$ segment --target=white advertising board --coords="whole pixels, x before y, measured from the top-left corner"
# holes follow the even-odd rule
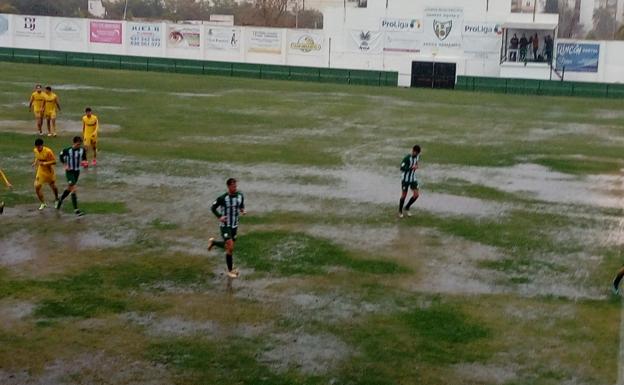
[[[249,29],[247,32],[247,51],[253,53],[276,54],[282,54],[282,30],[272,29]]]
[[[288,44],[287,46],[289,54],[298,55],[318,55],[322,54],[324,47],[324,35],[316,31],[308,30],[288,30]]]

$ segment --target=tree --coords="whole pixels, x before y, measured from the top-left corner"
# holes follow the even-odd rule
[[[126,17],[128,19],[138,18],[161,19],[165,11],[163,3],[159,0],[128,0],[127,6]],[[109,0],[103,2],[104,7],[106,8],[107,18],[116,19],[122,19],[124,13],[125,1],[115,1]]]
[[[614,37],[615,40],[624,40],[624,24],[622,24],[618,29]]]
[[[164,18],[172,21],[189,20],[209,20],[210,11],[209,2],[200,0],[164,0],[164,7],[165,9]]]
[[[548,13],[555,14],[559,13],[559,7],[558,0],[546,0],[544,11],[544,13]]]
[[[559,23],[558,36],[562,38],[572,38],[581,37],[584,27],[580,22],[580,12],[581,0],[575,0],[575,4],[574,7],[569,6],[567,2],[561,2],[559,9]]]
[[[285,16],[288,12],[288,7],[291,1],[292,0],[254,0],[254,5],[258,12],[261,20],[264,26],[278,26],[281,18]]]
[[[0,9],[15,13],[31,15],[59,16],[68,17],[78,17],[86,15],[86,2],[81,0],[5,0],[0,2]]]
[[[616,10],[612,6],[608,5],[604,7],[595,8],[593,16],[594,29],[591,31],[591,35],[594,39],[601,40],[612,40],[614,37],[616,29],[616,20],[615,16]]]

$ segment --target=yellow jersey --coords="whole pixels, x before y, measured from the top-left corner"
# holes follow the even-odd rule
[[[83,126],[84,130],[83,135],[85,139],[95,136],[97,137],[99,126],[98,117],[92,113],[91,116],[84,115],[82,118]]]
[[[54,153],[49,147],[43,146],[41,153],[35,147],[33,150],[35,156],[35,160],[42,162],[54,162],[48,165],[39,164],[37,170],[36,175],[39,176],[43,175],[50,176],[55,175],[54,166],[56,159]]]
[[[54,93],[53,92],[49,93],[44,93],[45,107],[45,113],[47,114],[52,113],[56,113],[57,109],[58,96]]]
[[[33,111],[41,111],[44,105],[45,99],[45,94],[42,90],[41,92],[34,91],[31,95],[32,107]]]

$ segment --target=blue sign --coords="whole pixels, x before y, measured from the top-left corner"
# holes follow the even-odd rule
[[[600,44],[570,43],[557,43],[556,69],[560,71],[565,68],[565,71],[578,72],[598,72]]]

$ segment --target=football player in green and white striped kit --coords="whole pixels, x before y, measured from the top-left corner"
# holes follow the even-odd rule
[[[228,191],[217,198],[213,203],[211,207],[211,212],[220,220],[220,232],[224,241],[215,241],[213,237],[209,239],[208,248],[209,252],[215,246],[224,249],[226,253],[227,275],[231,278],[236,278],[239,274],[238,269],[233,269],[233,258],[234,244],[236,240],[239,221],[239,217],[246,214],[243,194],[237,191],[237,181],[233,178],[229,178],[226,182]]]
[[[82,211],[78,209],[78,204],[76,192],[78,179],[80,174],[80,170],[81,162],[86,161],[86,152],[82,144],[82,138],[79,136],[75,136],[71,147],[66,148],[60,152],[60,160],[64,166],[68,185],[61,197],[57,202],[55,208],[60,209],[63,202],[66,197],[71,194],[71,199],[75,214],[79,216],[85,215]]]
[[[419,161],[421,150],[419,144],[412,147],[412,152],[403,158],[400,169],[402,173],[401,184],[402,191],[399,206],[399,217],[404,218],[404,210],[407,216],[411,216],[409,211],[411,206],[419,198],[419,188],[416,171],[419,167]],[[407,193],[411,187],[413,194],[404,209],[404,203]]]

